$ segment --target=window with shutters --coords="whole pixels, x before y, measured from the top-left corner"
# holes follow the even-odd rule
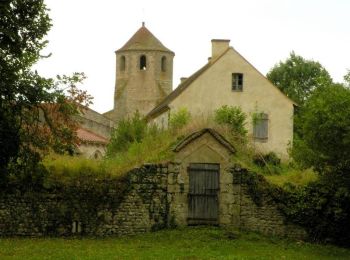
[[[235,91],[243,91],[243,74],[241,73],[232,73],[232,90]]]
[[[267,141],[268,137],[268,115],[265,113],[258,113],[254,119],[253,126],[253,135],[255,140],[260,141]]]

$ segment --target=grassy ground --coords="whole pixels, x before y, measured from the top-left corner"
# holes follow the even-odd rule
[[[233,235],[234,233],[217,228],[202,228],[188,228],[180,230],[168,230],[145,234],[132,237],[122,238],[116,238],[94,239],[90,238],[78,239],[64,239],[60,238],[34,239],[27,238],[5,239],[0,239],[0,258],[3,259],[350,259],[350,249],[345,249],[327,245],[320,245],[261,236],[253,233],[247,234]]]

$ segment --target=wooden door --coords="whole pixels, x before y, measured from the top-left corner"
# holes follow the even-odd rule
[[[218,224],[218,202],[219,180],[219,176],[220,168],[219,164],[191,163],[188,169],[189,176],[188,215],[188,224],[192,225],[199,224]]]

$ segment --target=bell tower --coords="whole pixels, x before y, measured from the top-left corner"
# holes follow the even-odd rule
[[[172,91],[173,63],[174,52],[168,49],[146,28],[143,22],[142,27],[127,41],[125,45],[116,51],[116,77],[114,99],[114,109],[104,114],[114,121],[118,122],[121,118],[131,117],[135,111],[139,111],[142,115],[146,115],[150,111],[164,98]]]

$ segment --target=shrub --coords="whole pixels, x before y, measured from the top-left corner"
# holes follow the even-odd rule
[[[172,113],[170,114],[169,123],[170,128],[176,130],[180,129],[190,122],[191,116],[189,112],[186,108],[182,108],[177,111],[178,112]]]
[[[135,112],[132,118],[127,118],[122,120],[118,122],[118,126],[113,133],[109,144],[107,148],[107,155],[111,155],[122,151],[126,151],[133,142],[141,142],[141,141],[147,133],[148,128],[147,127],[147,123],[141,116],[139,112]]]
[[[271,165],[278,166],[281,164],[281,160],[274,152],[270,152],[264,155],[258,155],[254,156],[253,161],[255,164],[261,167],[263,167],[267,165]]]
[[[336,173],[344,176],[340,178],[332,174],[328,173],[321,176],[319,181],[313,182],[304,187],[291,187],[290,195],[288,200],[282,201],[286,205],[285,212],[291,220],[305,227],[312,241],[321,241],[334,243],[345,246],[349,246],[350,242],[350,195],[349,188],[350,179],[347,173]]]
[[[220,108],[214,111],[214,118],[215,122],[221,125],[226,125],[230,127],[231,131],[236,133],[242,136],[244,136],[247,134],[247,130],[245,129],[246,119],[247,118],[246,114],[242,111],[240,107],[236,107],[224,105]]]

